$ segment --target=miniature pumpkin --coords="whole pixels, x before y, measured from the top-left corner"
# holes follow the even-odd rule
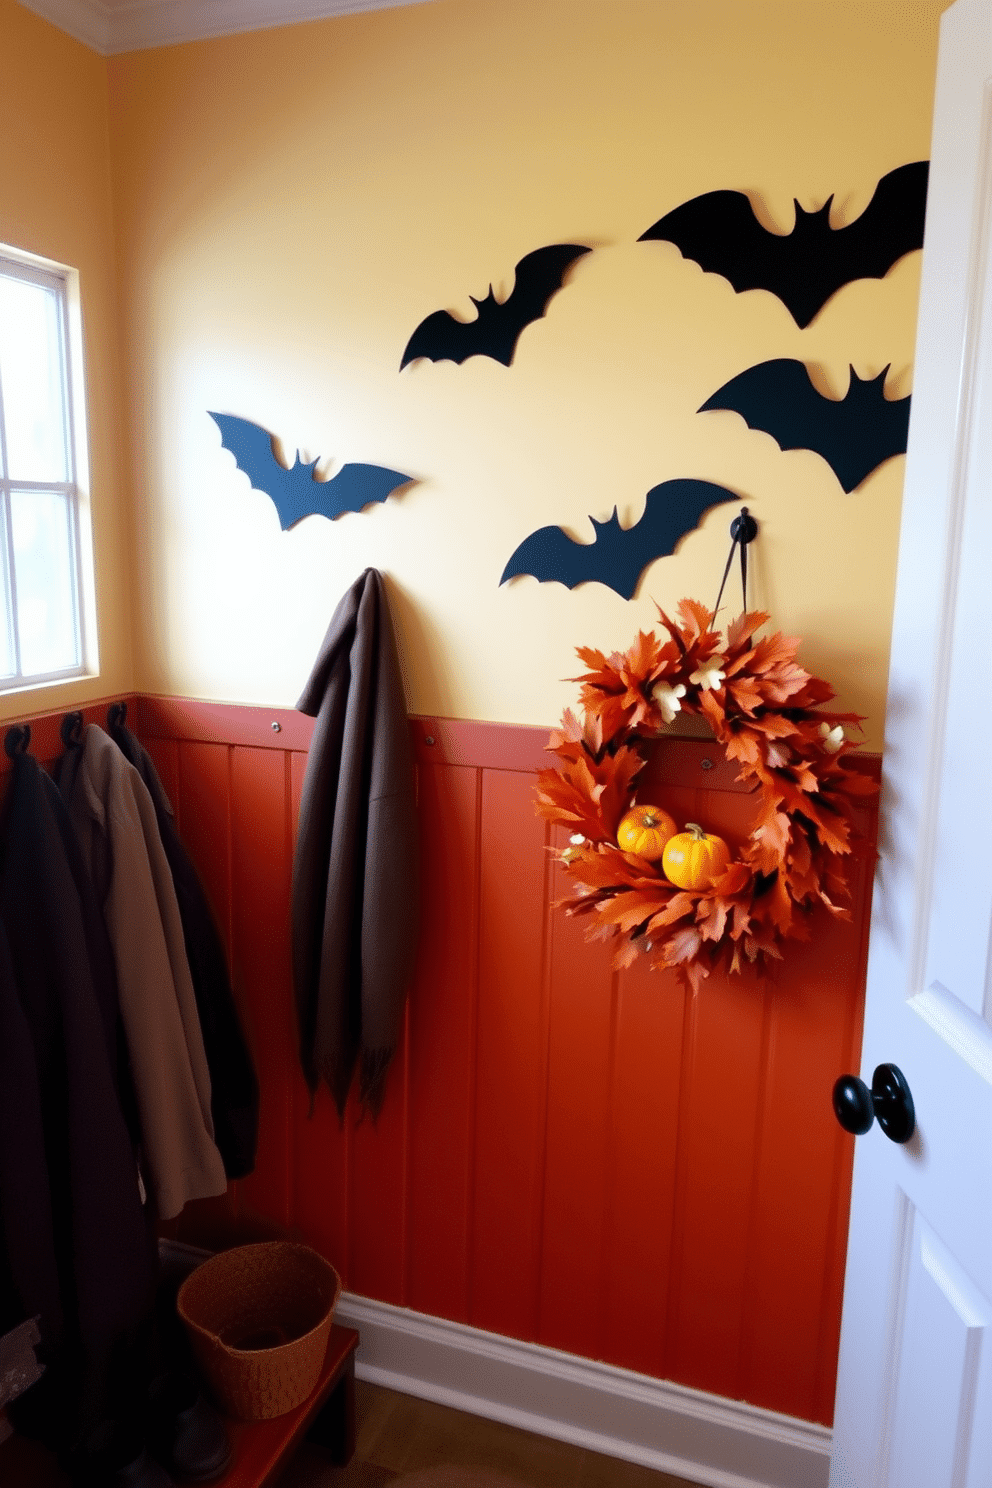
[[[617,843],[623,851],[635,853],[649,861],[655,861],[662,857],[667,842],[678,830],[676,821],[660,807],[646,803],[634,807],[625,814],[617,829]]]
[[[731,860],[731,850],[721,838],[708,834],[696,823],[687,823],[685,832],[673,835],[665,845],[662,857],[662,867],[666,877],[679,888],[693,890],[707,888],[718,878]]]

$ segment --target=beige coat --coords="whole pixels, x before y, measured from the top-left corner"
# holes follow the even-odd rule
[[[141,1125],[145,1169],[160,1219],[175,1217],[188,1200],[221,1194],[227,1186],[222,1158],[213,1139],[210,1080],[174,886],[158,830],[152,797],[136,771],[102,728],[87,726],[78,759],[68,755],[59,782],[103,909],[116,964],[119,997]]]

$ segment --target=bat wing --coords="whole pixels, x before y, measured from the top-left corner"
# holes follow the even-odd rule
[[[624,535],[629,539],[636,539],[638,550],[647,556],[641,559],[641,568],[655,558],[672,554],[683,537],[696,528],[706,511],[715,506],[728,502],[740,503],[741,498],[738,494],[716,483],[697,479],[675,479],[658,484],[647,493],[645,511],[639,522]]]
[[[552,297],[562,286],[565,273],[573,262],[590,251],[588,247],[572,244],[553,244],[526,254],[516,265],[514,289],[500,308],[503,325],[503,354],[498,359],[509,365],[519,336],[525,327],[543,316]]]
[[[370,503],[384,501],[392,491],[412,480],[410,476],[378,466],[362,464],[347,464],[328,482],[314,478],[315,462],[303,463],[298,458],[289,470],[275,458],[271,435],[258,425],[235,416],[209,412],[221,431],[223,447],[233,452],[238,468],[248,475],[253,487],[269,495],[276,507],[282,529],[287,530],[308,515],[319,514],[332,519],[345,511],[358,511]]]
[[[591,250],[587,247],[570,244],[553,244],[529,253],[516,264],[514,289],[503,303],[496,301],[491,289],[485,300],[473,302],[479,311],[475,320],[468,322],[460,321],[445,311],[434,312],[418,325],[404,349],[400,370],[419,356],[433,361],[450,360],[460,364],[472,355],[486,355],[506,366],[510,366],[519,334],[528,324],[542,317],[552,296],[561,288],[565,272],[572,262]]]
[[[411,481],[411,476],[387,468],[365,463],[348,463],[328,482],[314,481],[309,511],[318,512],[332,519],[346,511],[359,511],[369,504],[384,502],[393,491]]]
[[[598,563],[602,563],[602,553],[599,549],[599,530],[593,544],[582,544],[569,537],[562,527],[551,525],[532,532],[515,550],[506,564],[500,579],[501,585],[513,577],[525,574],[533,576],[540,582],[558,581],[570,589],[587,580],[606,582],[595,570]]]
[[[882,178],[865,212],[846,228],[830,229],[829,214],[832,197],[819,211],[807,212],[796,203],[796,222],[791,234],[771,233],[760,224],[746,195],[733,191],[710,192],[678,206],[641,235],[640,241],[651,239],[671,241],[705,270],[727,278],[737,292],[757,288],[767,289],[783,301],[800,328],[808,325],[826,302],[842,285],[860,278],[883,277],[900,256],[922,246],[929,163],[922,160],[899,167]]]
[[[813,385],[804,363],[790,359],[776,359],[753,366],[721,387],[699,410],[730,409],[744,418],[749,427],[769,433],[783,450],[811,449],[829,463],[845,491],[853,490],[883,461],[907,449],[910,398],[887,400],[884,396],[885,369],[877,378],[863,381],[852,371],[848,394],[840,401],[822,396]]]
[[[447,311],[439,310],[426,317],[414,330],[404,351],[400,366],[401,371],[409,363],[419,358],[435,361],[449,360],[461,365],[469,356],[480,353],[475,345],[478,334],[478,319],[468,322],[459,321]]]
[[[642,234],[638,241],[659,240],[672,242],[685,257],[698,263],[703,270],[727,278],[736,292],[754,289],[765,289],[784,299],[780,290],[790,254],[789,238],[768,232],[758,220],[746,194],[730,190],[719,190],[704,194],[680,205],[660,219]]]
[[[223,447],[233,453],[238,469],[248,475],[253,487],[272,496],[272,487],[278,487],[290,473],[275,457],[271,435],[261,427],[243,418],[210,411],[209,415],[217,425],[221,433]]]
[[[600,582],[628,601],[633,597],[644,568],[657,558],[671,554],[682,537],[697,525],[704,512],[714,505],[741,499],[734,493],[714,483],[696,480],[672,480],[658,485],[647,493],[645,511],[638,523],[626,530],[620,527],[616,509],[606,523],[592,519],[596,537],[592,543],[578,543],[557,526],[540,528],[524,540],[511,556],[500,579],[500,584],[517,575],[528,574],[543,582],[557,581],[572,589],[582,582]]]
[[[863,278],[883,278],[894,264],[908,252],[922,248],[928,183],[929,162],[924,160],[903,165],[882,177],[868,206],[859,218],[845,227],[822,233],[820,250],[821,264],[815,274],[820,282],[823,302],[844,283]]]

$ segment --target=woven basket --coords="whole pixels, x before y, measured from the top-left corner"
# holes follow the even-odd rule
[[[201,1370],[222,1409],[239,1420],[256,1421],[277,1417],[299,1406],[315,1388],[326,1354],[333,1314],[342,1285],[335,1269],[309,1246],[277,1241],[246,1245],[222,1252],[202,1264],[185,1280],[178,1293],[177,1307]]]

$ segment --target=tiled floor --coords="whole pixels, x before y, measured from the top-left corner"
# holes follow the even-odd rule
[[[336,1470],[321,1449],[305,1443],[280,1482],[279,1488],[387,1488],[394,1474],[450,1464],[489,1469],[512,1477],[528,1488],[696,1488],[685,1480],[445,1407],[359,1381],[357,1387],[358,1446],[351,1466]]]

